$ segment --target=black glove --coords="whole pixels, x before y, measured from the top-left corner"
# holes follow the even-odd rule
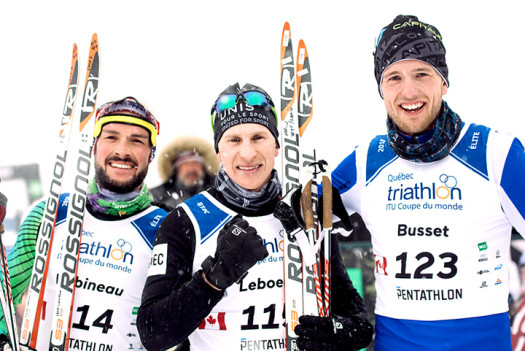
[[[305,228],[305,224],[301,214],[301,192],[302,186],[299,187],[295,187],[288,191],[284,197],[277,204],[273,214],[282,224],[287,234],[291,235],[290,239],[293,243],[293,235],[299,230]]]
[[[203,271],[207,280],[213,285],[220,289],[226,289],[245,275],[249,269],[259,261],[267,257],[269,254],[261,238],[257,233],[256,229],[250,226],[247,221],[243,219],[241,215],[237,215],[222,228],[217,239],[217,248],[215,253],[215,257],[208,256],[202,264]]]
[[[297,345],[300,350],[315,351],[343,351],[358,350],[364,348],[371,342],[373,331],[372,325],[368,321],[358,317],[349,317],[349,318],[333,315],[330,317],[323,317],[304,315],[299,318],[299,324],[295,328],[295,332],[299,337],[297,340]]]
[[[11,351],[13,350],[9,342],[9,340],[8,336],[4,334],[0,334],[0,351]],[[22,351],[36,351],[36,350],[27,346],[19,345],[19,349]]]
[[[7,344],[8,346],[8,336],[4,334],[0,334],[0,350],[3,350],[4,346],[5,345]]]

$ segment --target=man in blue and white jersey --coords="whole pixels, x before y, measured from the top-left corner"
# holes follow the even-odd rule
[[[68,350],[143,350],[136,326],[136,317],[157,231],[167,211],[153,204],[144,181],[155,152],[159,123],[155,118],[142,104],[131,96],[120,100],[107,103],[99,108],[96,115],[93,150],[95,166],[95,176],[89,184],[79,254],[78,267],[68,345]],[[15,304],[19,303],[30,282],[40,224],[45,213],[46,202],[42,201],[33,208],[22,224],[16,243],[8,259],[9,269]],[[53,309],[57,297],[59,268],[65,251],[63,243],[54,240],[49,257],[49,266],[44,293],[41,316],[37,316],[39,324],[36,343],[36,350],[48,350],[52,331]],[[68,230],[67,211],[70,196],[66,192],[59,199],[55,231],[55,239],[59,232]],[[2,351],[10,349],[8,344]]]
[[[525,152],[519,140],[484,126],[462,121],[443,99],[449,85],[444,46],[439,31],[431,25],[419,21],[417,17],[400,15],[381,31],[374,55],[376,80],[387,111],[387,134],[375,137],[369,144],[357,148],[332,172],[333,183],[339,192],[348,213],[359,212],[371,234],[375,261],[376,293],[376,329],[375,350],[392,350],[511,350],[508,304],[508,267],[512,226],[520,233],[525,233],[525,183],[523,177],[525,170]]]

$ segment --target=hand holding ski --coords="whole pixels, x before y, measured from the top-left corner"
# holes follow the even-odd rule
[[[301,350],[318,351],[341,351],[356,350],[361,349],[363,336],[359,333],[363,328],[360,320],[348,317],[334,316],[330,317],[310,316],[306,315],[299,318],[300,323],[296,328],[296,332],[299,337],[297,341],[297,345]]]
[[[15,350],[22,351],[38,351],[35,349],[31,348],[27,346],[22,345],[18,345],[18,348],[15,347],[14,350],[9,343],[6,343],[1,351],[17,351]]]

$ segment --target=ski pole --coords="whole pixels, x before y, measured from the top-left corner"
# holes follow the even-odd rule
[[[7,198],[4,194],[0,192],[0,248],[2,271],[3,275],[2,286],[1,303],[8,332],[10,341],[14,351],[19,351],[18,332],[17,332],[15,311],[13,301],[8,268],[6,257],[6,250],[2,240],[4,229],[3,221],[5,217],[6,213]]]
[[[301,202],[305,227],[309,243],[311,247],[315,247],[315,242],[317,238],[317,227],[315,222],[313,205],[312,194],[312,187],[314,183],[313,180],[315,172],[315,162],[307,167],[305,182],[301,196]],[[315,262],[312,266],[314,277],[317,305],[318,311],[318,315],[322,316],[324,311],[320,277],[319,250],[314,248]],[[304,284],[302,284],[304,288],[308,287]],[[307,267],[303,267],[303,269],[307,269]]]
[[[322,171],[323,200],[323,225],[324,247],[323,251],[324,261],[324,296],[325,316],[330,316],[330,299],[331,291],[330,286],[331,268],[330,264],[331,250],[331,233],[333,228],[332,217],[333,210],[332,209],[332,186],[328,171],[327,170],[327,163],[320,167]]]

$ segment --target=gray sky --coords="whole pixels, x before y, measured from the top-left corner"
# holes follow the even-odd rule
[[[413,14],[437,27],[441,32],[447,52],[450,86],[446,99],[453,110],[466,121],[474,121],[525,138],[524,119],[522,108],[525,76],[521,63],[525,57],[522,26],[523,13],[518,1],[460,1],[443,0],[438,2],[412,1],[335,1],[287,0],[241,1],[223,0],[179,1],[115,1],[4,1],[0,8],[0,32],[2,36],[2,53],[0,57],[0,95],[2,112],[0,134],[0,165],[40,163],[44,189],[48,185],[69,70],[73,42],[79,44],[80,76],[84,80],[89,41],[93,32],[98,34],[100,50],[100,75],[98,104],[132,95],[147,105],[160,122],[159,150],[175,136],[191,133],[211,140],[210,107],[221,90],[235,82],[256,84],[266,89],[277,104],[279,93],[279,44],[284,21],[290,22],[295,51],[300,38],[304,39],[310,56],[314,99],[314,118],[308,129],[318,141],[318,153],[335,167],[362,139],[386,131],[384,105],[378,94],[373,72],[372,52],[379,30],[399,14]],[[156,186],[159,182],[155,160],[147,179],[149,186]],[[0,191],[10,194],[6,184],[0,183]]]

